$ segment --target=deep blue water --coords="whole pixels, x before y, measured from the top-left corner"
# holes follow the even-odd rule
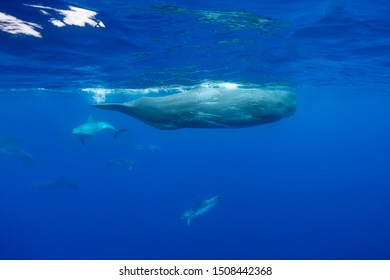
[[[390,147],[390,25],[388,1],[257,1],[102,1],[27,1],[2,1],[0,5],[0,139],[17,138],[16,145],[34,157],[34,164],[15,156],[0,152],[0,259],[390,259]],[[292,87],[297,96],[297,110],[295,115],[271,124],[240,129],[185,129],[169,131],[158,130],[126,115],[89,107],[97,102],[126,101],[146,95],[155,96],[173,94],[200,84],[222,82],[256,85],[279,84]],[[83,146],[71,130],[86,121],[90,116],[128,130],[113,140],[112,132],[104,132],[88,139]],[[188,226],[179,216],[201,199],[207,199],[217,195],[223,196],[219,204]],[[72,10],[69,6],[96,12],[86,26],[78,26],[63,17]],[[108,165],[111,159],[126,157],[137,162],[131,171],[122,166]],[[63,177],[78,190],[57,183],[58,189],[44,189],[45,183]],[[151,143],[161,148],[154,153],[137,149],[135,145]],[[18,21],[31,28],[18,33],[12,24]]]

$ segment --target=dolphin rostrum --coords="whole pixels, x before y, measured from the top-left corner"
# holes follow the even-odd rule
[[[197,87],[189,91],[160,97],[144,97],[125,103],[98,104],[92,106],[103,109],[119,111],[138,119],[143,122],[160,129],[169,130],[183,128],[240,128],[274,122],[294,114],[296,106],[296,101],[295,94],[290,91],[288,87],[274,86],[273,87],[257,88],[213,88]]]
[[[190,226],[191,219],[194,219],[208,211],[217,204],[222,197],[223,196],[216,196],[212,198],[207,200],[200,201],[195,205],[191,208],[189,210],[185,211],[181,217],[181,219],[187,219],[187,225]]]
[[[118,129],[109,124],[105,122],[95,121],[91,115],[88,119],[88,121],[73,129],[72,133],[77,135],[79,138],[81,143],[85,145],[85,137],[90,136],[92,136],[101,131],[109,129],[114,131],[114,138],[118,136],[121,133],[127,129]]]
[[[14,137],[10,138],[0,138],[0,151],[7,154],[11,155],[28,162],[31,163],[35,163],[35,161],[32,155],[31,155],[23,149],[17,144],[17,137]]]

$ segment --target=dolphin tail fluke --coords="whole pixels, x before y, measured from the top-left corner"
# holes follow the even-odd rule
[[[114,138],[115,138],[122,133],[128,129],[118,129],[115,131]]]

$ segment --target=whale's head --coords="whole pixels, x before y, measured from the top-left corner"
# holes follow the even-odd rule
[[[294,114],[296,110],[296,95],[292,92],[283,88],[279,89],[280,88],[273,89],[271,88],[267,93],[266,100],[265,98],[263,102],[259,102],[259,106],[255,107],[252,113],[253,116],[266,122],[271,122],[276,121]]]

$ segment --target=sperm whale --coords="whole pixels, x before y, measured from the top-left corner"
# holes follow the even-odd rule
[[[275,86],[276,87],[253,88],[209,88],[199,87],[188,91],[161,97],[144,97],[125,103],[115,103],[97,104],[92,106],[102,109],[118,111],[124,113],[156,128],[166,130],[170,130],[184,128],[241,128],[274,122],[294,114],[296,107],[296,99],[295,95],[289,88],[285,87]]]

